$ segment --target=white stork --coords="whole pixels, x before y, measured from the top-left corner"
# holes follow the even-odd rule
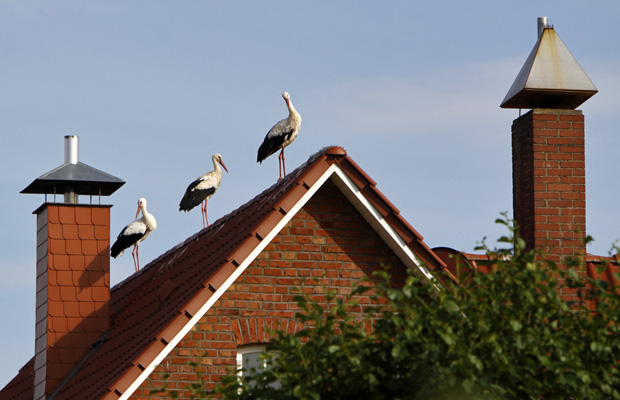
[[[194,181],[188,186],[179,206],[179,211],[189,211],[202,203],[203,228],[209,225],[207,214],[207,200],[215,193],[219,186],[222,178],[222,171],[220,165],[228,172],[227,168],[224,163],[220,154],[215,153],[212,157],[212,161],[214,166],[214,170],[200,177]]]
[[[280,172],[279,180],[282,179],[282,170],[284,170],[284,177],[286,174],[284,152],[284,148],[294,141],[299,132],[301,123],[301,117],[292,104],[288,91],[281,94],[285,101],[289,111],[289,115],[286,119],[282,119],[272,127],[266,136],[258,151],[257,160],[260,163],[268,157],[281,149],[281,151],[278,157]]]
[[[136,273],[139,269],[139,243],[147,238],[151,231],[157,230],[157,223],[155,217],[147,211],[147,202],[145,198],[140,198],[138,202],[138,208],[136,214],[136,219],[141,211],[142,213],[142,217],[125,226],[118,236],[116,241],[111,248],[111,256],[114,258],[122,256],[125,249],[129,248],[132,244],[134,247],[132,254],[136,271]]]

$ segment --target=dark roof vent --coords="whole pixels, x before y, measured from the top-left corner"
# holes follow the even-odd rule
[[[575,109],[598,91],[552,27],[547,24],[547,17],[539,17],[538,22],[538,40],[502,103],[500,107],[505,108],[520,108],[527,109],[538,108]]]
[[[125,182],[118,178],[82,163],[78,161],[78,136],[65,136],[65,162],[57,168],[42,175],[36,179],[27,187],[20,192],[22,193],[45,194],[47,199],[47,194],[53,194],[55,199],[55,194],[63,194],[65,203],[78,203],[78,195],[90,195],[92,200],[92,196],[109,196],[122,186]]]

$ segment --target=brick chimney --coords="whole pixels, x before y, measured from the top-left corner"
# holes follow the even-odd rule
[[[37,215],[36,310],[35,353],[34,364],[34,400],[45,399],[61,388],[62,381],[67,378],[110,328],[110,205],[92,205],[93,196],[108,196],[125,183],[121,180],[78,161],[78,136],[65,136],[65,163],[33,181],[22,193],[36,193],[45,194],[46,202],[33,213]],[[57,194],[63,194],[64,203],[47,203],[47,196],[53,194],[55,199]],[[79,204],[79,195],[90,195],[91,204]]]
[[[581,110],[533,109],[514,121],[512,127],[513,189],[514,218],[520,227],[520,234],[530,248],[541,248],[549,255],[549,259],[561,263],[569,256],[579,256],[585,254],[586,204],[585,177],[584,118]]]
[[[585,254],[586,209],[585,176],[584,117],[581,111],[575,109],[598,91],[544,16],[537,20],[538,40],[502,103],[501,108],[532,109],[512,123],[513,197],[514,217],[520,228],[520,233],[529,248],[540,248],[553,260],[563,265],[569,256],[580,256]]]

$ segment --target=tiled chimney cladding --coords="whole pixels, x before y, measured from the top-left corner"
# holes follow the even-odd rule
[[[110,291],[109,258],[110,206],[46,203],[36,210],[37,220],[37,280],[34,399],[43,399],[50,395],[63,379],[68,376],[78,363],[109,328],[110,322]]]

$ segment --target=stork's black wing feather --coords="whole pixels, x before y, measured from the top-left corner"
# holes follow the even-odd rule
[[[179,205],[179,211],[188,211],[192,209],[203,202],[206,198],[215,193],[217,187],[210,187],[202,189],[198,188],[198,186],[202,181],[202,179],[197,179],[189,185]]]
[[[280,134],[271,136],[268,134],[259,148],[257,156],[257,162],[261,162],[274,153],[281,149],[283,144],[292,134],[292,130],[284,132]]]
[[[111,257],[116,258],[120,253],[140,240],[144,235],[146,231],[139,231],[127,229],[131,226],[127,225],[121,232],[118,236],[117,239],[111,248]],[[131,231],[131,233],[128,232]]]

